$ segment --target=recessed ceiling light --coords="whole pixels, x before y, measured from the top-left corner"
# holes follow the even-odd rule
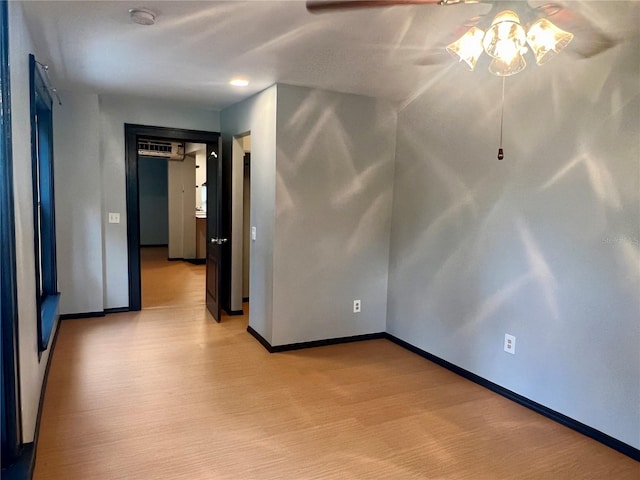
[[[245,79],[241,78],[234,78],[230,82],[229,81],[230,85],[241,87],[245,87],[249,85],[249,81]]]
[[[145,8],[133,8],[128,10],[132,21],[135,23],[142,25],[154,25],[156,16],[155,12]]]

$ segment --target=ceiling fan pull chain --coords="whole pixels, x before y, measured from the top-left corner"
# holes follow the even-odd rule
[[[504,154],[502,146],[503,142],[503,126],[504,114],[505,92],[505,85],[506,77],[502,77],[502,99],[501,110],[500,133],[500,137],[498,153],[497,159],[501,160],[504,158]]]

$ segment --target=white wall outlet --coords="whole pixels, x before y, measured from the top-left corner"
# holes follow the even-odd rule
[[[120,223],[120,215],[119,213],[109,212],[108,217],[109,224],[110,223]]]
[[[505,334],[504,343],[504,351],[511,354],[515,354],[516,338],[515,336],[509,334]]]
[[[356,313],[360,313],[361,311],[361,300],[354,300],[353,303],[353,312]]]

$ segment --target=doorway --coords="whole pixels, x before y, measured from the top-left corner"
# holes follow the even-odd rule
[[[141,290],[142,309],[205,304],[206,256],[206,144],[198,143],[141,139],[138,143],[138,165],[140,228]]]
[[[231,254],[231,282],[230,301],[232,314],[243,314],[250,297],[251,246],[252,242],[251,209],[251,131],[233,137],[231,148],[231,179],[232,187],[231,200],[232,204],[231,221],[231,235],[233,240]]]
[[[196,143],[205,144],[207,157],[219,151],[219,133],[127,124],[125,124],[125,149],[127,204],[127,225],[129,280],[129,310],[136,311],[142,309],[141,261],[140,248],[141,244],[140,219],[139,164],[138,155],[138,143],[139,139],[173,140]],[[215,225],[211,232],[208,224],[205,239],[222,236],[217,227],[224,225],[224,222],[213,222],[207,221]],[[219,248],[219,261],[222,266],[228,261],[228,253],[226,248]],[[228,283],[228,279],[221,278],[216,283],[216,288],[223,290]],[[217,321],[220,316],[219,312],[211,312]],[[193,202],[195,213],[195,192]],[[222,269],[218,269],[217,275],[220,275]],[[204,288],[200,293],[204,297]]]

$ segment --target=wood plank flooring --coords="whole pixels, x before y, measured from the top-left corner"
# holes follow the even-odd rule
[[[224,317],[218,325],[200,304],[178,305],[62,322],[53,356],[44,403],[34,478],[38,480],[149,479],[640,479],[640,463],[495,394],[383,339],[271,355],[246,331],[247,317]]]
[[[205,283],[206,269],[205,265],[197,265],[183,261],[168,261],[168,247],[142,247],[140,251],[141,264],[142,308],[154,308],[171,306],[205,304]]]

